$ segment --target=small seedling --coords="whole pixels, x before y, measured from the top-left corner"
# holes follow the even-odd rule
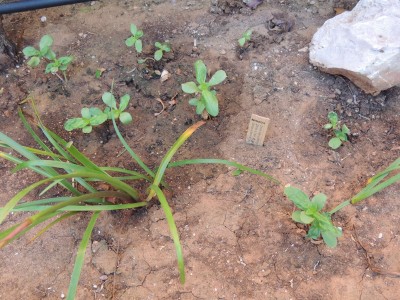
[[[132,117],[130,113],[128,112],[124,112],[128,105],[130,100],[130,96],[127,94],[123,95],[120,99],[120,103],[118,109],[117,107],[117,103],[115,98],[112,92],[105,92],[102,97],[103,102],[108,106],[104,111],[107,115],[109,120],[113,119],[112,118],[111,114],[113,114],[114,119],[119,119],[123,124],[127,124],[131,122],[132,121]]]
[[[64,126],[65,130],[70,131],[77,129],[82,129],[82,133],[90,133],[93,126],[97,126],[103,123],[108,119],[108,115],[104,112],[97,108],[82,108],[81,112],[82,118],[73,118],[67,120]]]
[[[340,228],[334,226],[332,223],[330,214],[325,212],[320,212],[325,205],[327,199],[326,195],[321,193],[316,195],[310,200],[306,194],[300,190],[293,187],[289,186],[285,188],[285,195],[301,210],[297,210],[292,213],[292,219],[296,222],[304,224],[311,224],[307,234],[307,236],[313,239],[317,239],[322,235],[324,242],[330,247],[336,247],[337,243],[337,238],[341,236],[342,232]]]
[[[333,112],[329,112],[328,115],[328,119],[330,123],[326,124],[325,124],[323,128],[328,130],[332,129],[335,135],[335,137],[331,138],[328,144],[332,149],[336,149],[340,147],[341,146],[343,142],[348,141],[348,134],[350,134],[350,130],[344,123],[341,127],[340,125],[340,121],[339,121],[337,113]]]
[[[171,50],[170,45],[168,43],[164,43],[156,42],[155,45],[156,48],[158,48],[158,50],[156,50],[154,54],[154,58],[156,61],[160,61],[162,59],[164,52],[170,52]]]
[[[46,67],[45,72],[46,74],[51,73],[63,80],[58,73],[58,71],[63,72],[64,80],[67,81],[66,72],[69,65],[73,60],[73,56],[67,56],[61,57],[57,59],[55,52],[51,48],[53,42],[53,38],[49,35],[44,35],[41,39],[39,43],[39,50],[38,50],[31,46],[26,47],[22,50],[26,58],[30,58],[27,64],[33,68],[39,65],[41,60],[43,58],[49,61]]]
[[[215,90],[210,90],[211,87],[221,83],[225,80],[227,76],[224,70],[220,70],[216,71],[209,81],[210,82],[206,82],[207,73],[207,69],[205,65],[202,60],[197,60],[194,65],[196,75],[196,79],[199,85],[194,82],[188,82],[181,85],[182,89],[185,93],[192,94],[196,94],[199,96],[197,98],[193,98],[188,101],[190,105],[196,106],[196,114],[202,115],[205,109],[209,115],[214,116],[214,117],[218,115],[219,111],[218,101]]]
[[[238,39],[238,42],[241,48],[242,47],[246,44],[246,42],[250,41],[251,37],[252,31],[251,29],[247,29],[249,30],[245,31],[240,39]]]
[[[125,40],[125,44],[129,47],[135,46],[137,53],[141,53],[142,51],[142,42],[141,37],[143,36],[143,32],[142,30],[138,30],[135,24],[131,24],[130,27],[130,29],[132,36]]]
[[[371,178],[367,181],[367,185],[358,193],[350,199],[342,202],[329,212],[320,212],[325,205],[327,197],[321,193],[316,195],[310,200],[308,196],[299,189],[289,186],[286,187],[284,193],[300,210],[293,212],[292,219],[297,222],[304,224],[310,224],[307,236],[313,239],[318,239],[321,235],[325,243],[330,247],[335,247],[337,244],[337,238],[342,235],[342,231],[339,227],[335,227],[330,219],[332,215],[350,204],[354,205],[361,201],[370,197],[388,187],[400,181],[400,158],[398,158],[384,170]]]
[[[127,107],[130,100],[130,95],[126,94],[120,98],[120,103],[118,108],[117,106],[117,102],[112,92],[113,86],[110,92],[105,92],[102,96],[102,100],[107,106],[103,111],[98,108],[83,108],[81,111],[82,118],[76,118],[68,119],[64,125],[65,130],[70,131],[77,129],[82,129],[82,133],[91,133],[93,126],[97,126],[103,123],[108,120],[119,120],[124,124],[128,124],[132,121],[132,117],[130,113],[124,111]]]

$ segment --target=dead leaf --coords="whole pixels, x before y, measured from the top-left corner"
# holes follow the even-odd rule
[[[165,110],[165,106],[163,101],[159,98],[156,98],[155,100],[161,103],[162,107],[162,110],[160,112],[156,113],[154,113],[154,116],[158,116],[159,115]]]

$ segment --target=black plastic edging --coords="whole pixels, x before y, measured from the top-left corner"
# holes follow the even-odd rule
[[[92,1],[90,0],[24,0],[22,1],[12,2],[8,3],[0,4],[0,14],[6,14],[33,10],[58,6],[67,5]]]

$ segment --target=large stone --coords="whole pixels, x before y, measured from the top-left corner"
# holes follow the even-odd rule
[[[345,76],[366,92],[377,96],[379,92],[400,84],[400,0],[360,0],[352,11],[342,13],[329,20],[314,34],[310,47],[310,62],[324,71],[331,74],[337,74]]]

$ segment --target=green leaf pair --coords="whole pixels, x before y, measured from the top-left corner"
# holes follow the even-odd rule
[[[49,35],[44,35],[41,39],[39,43],[39,50],[38,50],[31,46],[25,47],[22,52],[25,56],[25,57],[29,58],[30,56],[30,59],[27,64],[32,67],[35,67],[39,65],[41,59],[44,58],[51,60],[55,59],[56,57],[55,53],[52,51],[51,47],[53,43],[53,38]]]
[[[127,94],[123,95],[120,99],[120,103],[118,109],[116,100],[114,96],[111,92],[105,92],[102,97],[103,102],[108,106],[105,110],[105,112],[108,116],[108,119],[112,120],[111,114],[113,114],[114,119],[119,119],[123,124],[127,124],[131,122],[132,121],[132,117],[130,113],[128,112],[124,112],[128,105],[130,100],[130,96]]]
[[[211,87],[221,83],[226,79],[227,76],[224,70],[217,70],[211,78],[209,82],[206,82],[207,73],[207,69],[205,65],[202,60],[197,60],[194,65],[196,76],[196,80],[199,85],[194,82],[188,82],[181,85],[182,89],[185,93],[192,94],[196,94],[200,95],[196,98],[193,98],[188,101],[190,105],[196,106],[196,113],[201,115],[205,109],[208,114],[215,117],[219,114],[219,108],[218,101],[215,90],[210,90]]]
[[[82,117],[81,118],[77,118],[69,119],[67,120],[64,126],[65,130],[70,131],[71,131],[75,129],[82,129],[83,134],[84,133],[90,133],[92,130],[92,126],[97,126],[105,122],[108,118],[107,114],[102,111],[98,108],[82,108],[81,113]]]
[[[341,236],[343,232],[339,228],[334,226],[331,220],[331,215],[328,213],[322,213],[321,211],[325,205],[327,198],[325,194],[319,193],[310,200],[306,194],[300,190],[293,187],[289,186],[285,188],[284,194],[301,210],[296,210],[292,215],[292,219],[296,222],[304,224],[311,224],[307,234],[307,236],[313,239],[318,239],[321,235],[325,243],[332,248],[337,246],[337,238]]]
[[[44,35],[41,39],[39,45],[39,50],[38,50],[31,46],[26,47],[23,49],[23,53],[28,59],[30,56],[30,60],[26,63],[33,68],[39,65],[42,58],[44,58],[50,61],[47,65],[45,71],[46,74],[51,73],[56,75],[59,70],[63,72],[64,78],[66,82],[66,71],[69,65],[73,60],[73,56],[65,56],[57,59],[56,55],[51,48],[53,44],[53,38],[49,35]],[[60,77],[61,81],[63,79]]]
[[[142,42],[141,38],[143,35],[143,31],[138,29],[135,24],[131,24],[130,29],[132,35],[127,39],[125,41],[126,46],[130,47],[135,46],[136,51],[139,53],[143,52],[142,51]]]
[[[170,45],[167,43],[163,43],[157,42],[156,41],[155,46],[158,50],[155,51],[154,55],[154,59],[157,61],[161,60],[163,56],[164,52],[170,52],[171,50]]]
[[[247,29],[249,30],[245,31],[240,39],[238,39],[238,42],[241,48],[242,47],[244,46],[246,42],[250,41],[251,37],[252,31],[251,29]]]
[[[340,127],[340,122],[337,113],[333,112],[329,112],[328,115],[328,119],[330,123],[324,124],[323,128],[327,130],[332,129],[334,134],[335,134],[335,137],[331,138],[328,144],[332,149],[336,149],[340,147],[342,143],[348,141],[348,136],[350,132],[349,128],[344,124]]]
[[[49,73],[55,74],[56,73],[60,70],[64,72],[66,71],[69,65],[73,60],[73,57],[71,56],[66,56],[58,59],[54,58],[53,62],[47,64],[45,71],[46,74]]]
[[[117,106],[117,102],[114,96],[111,92],[105,92],[102,96],[102,100],[107,106],[103,111],[98,108],[83,108],[81,111],[82,118],[78,118],[68,119],[64,125],[65,130],[70,131],[77,129],[82,129],[82,133],[91,133],[93,126],[97,126],[103,123],[108,120],[115,119],[119,119],[123,124],[127,124],[132,121],[132,117],[130,113],[124,111],[127,107],[130,100],[130,95],[126,94],[120,98],[120,103],[118,108]]]

